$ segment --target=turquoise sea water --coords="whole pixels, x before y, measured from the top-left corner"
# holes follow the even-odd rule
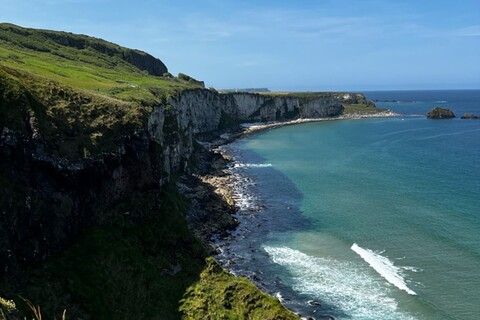
[[[238,163],[233,170],[244,182],[239,191],[241,227],[224,242],[222,260],[234,259],[233,271],[253,278],[266,290],[283,298],[284,304],[304,315],[320,319],[331,316],[341,319],[480,319],[480,120],[430,120],[422,116],[435,105],[450,107],[458,116],[465,112],[480,113],[480,91],[418,91],[414,92],[371,92],[366,94],[370,99],[399,100],[395,102],[380,102],[376,104],[402,114],[399,118],[329,121],[282,127],[240,140],[228,147]]]

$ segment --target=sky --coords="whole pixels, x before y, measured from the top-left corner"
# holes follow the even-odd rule
[[[129,0],[0,0],[0,22],[7,22],[26,27],[60,30],[91,35],[128,47],[143,50],[161,59],[173,74],[183,72],[206,82],[207,87],[224,88],[269,88],[273,90],[400,90],[423,89],[480,89],[480,0],[295,0],[233,0]]]

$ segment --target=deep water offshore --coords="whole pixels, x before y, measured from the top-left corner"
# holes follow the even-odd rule
[[[306,316],[322,319],[332,317],[342,319],[478,319],[480,306],[480,120],[460,120],[462,113],[480,114],[480,90],[463,91],[413,91],[365,92],[368,98],[377,100],[376,105],[401,114],[396,118],[327,121],[281,127],[239,140],[226,147],[236,161],[231,170],[243,181],[238,188],[237,201],[241,209],[238,215],[242,225],[221,243],[222,253],[218,256],[233,272],[248,276],[269,292],[278,296],[286,306]],[[450,108],[458,117],[450,120],[427,120],[425,114],[435,106]]]

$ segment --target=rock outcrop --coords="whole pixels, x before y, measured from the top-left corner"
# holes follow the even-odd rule
[[[445,119],[454,118],[455,116],[453,112],[449,109],[437,107],[436,107],[431,110],[431,111],[427,113],[427,118],[432,119]]]
[[[480,115],[477,115],[469,113],[464,113],[462,117],[460,118],[463,119],[480,119]]]

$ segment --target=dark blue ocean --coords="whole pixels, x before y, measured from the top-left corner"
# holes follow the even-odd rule
[[[378,99],[377,106],[390,109],[401,116],[393,118],[327,121],[288,126],[270,130],[239,140],[225,148],[237,159],[232,171],[244,182],[238,186],[238,202],[242,208],[238,215],[242,225],[226,240],[221,242],[223,253],[218,256],[236,273],[250,277],[267,291],[278,296],[286,306],[304,315],[321,319],[330,316],[340,319],[480,319],[480,120],[460,120],[460,116],[465,112],[480,114],[480,90],[463,91],[414,91],[364,92],[369,99]],[[429,120],[424,115],[435,106],[449,107],[458,117],[450,120]]]

